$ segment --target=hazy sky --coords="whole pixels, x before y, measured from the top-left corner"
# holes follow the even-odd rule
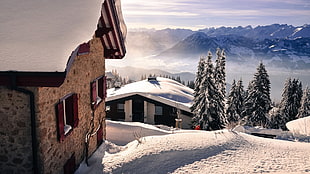
[[[149,1],[143,0],[122,0],[122,11],[128,28],[154,28],[158,29],[170,27],[171,28],[184,28],[199,29],[207,27],[232,26],[245,26],[250,25],[254,26],[261,25],[267,25],[277,23],[284,24],[282,23],[298,26],[310,23],[310,0],[153,0]]]

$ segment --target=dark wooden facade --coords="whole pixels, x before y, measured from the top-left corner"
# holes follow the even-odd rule
[[[152,99],[140,95],[136,95],[138,94],[111,101],[107,101],[105,105],[110,106],[110,110],[107,114],[107,118],[112,120],[119,121],[125,121],[125,114],[126,116],[125,110],[118,109],[118,105],[120,104],[125,105],[125,101],[132,100],[132,116],[130,121],[137,122],[144,122],[145,113],[144,108],[144,101],[155,105],[156,106],[160,106],[162,109],[162,114],[160,115],[154,115],[154,124],[156,125],[160,124],[170,126],[175,126],[175,120],[177,117],[177,108],[171,106]],[[181,110],[181,114],[191,117],[192,117],[192,113],[191,113]]]

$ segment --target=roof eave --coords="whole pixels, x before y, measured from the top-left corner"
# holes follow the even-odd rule
[[[10,87],[14,86],[35,87],[58,87],[62,85],[66,77],[66,72],[31,72],[11,71],[0,71],[0,86],[6,86]]]
[[[101,42],[104,48],[104,54],[105,58],[110,59],[121,59],[125,56],[126,52],[125,44],[123,35],[121,31],[118,17],[117,12],[114,1],[112,0],[105,0],[102,6],[101,15],[98,22],[97,29],[95,32],[96,37],[101,39]]]

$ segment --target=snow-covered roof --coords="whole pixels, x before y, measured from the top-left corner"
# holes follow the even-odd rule
[[[161,77],[157,77],[156,80],[144,80],[128,84],[120,88],[113,88],[107,90],[107,97],[106,102],[111,101],[135,95],[139,95],[168,105],[182,109],[182,110],[190,112],[189,108],[192,104],[193,96],[194,91],[192,89],[185,86],[173,80]]]
[[[1,25],[0,30],[0,71],[7,71],[11,70],[20,71],[43,71],[47,72],[64,71],[66,67],[66,63],[71,53],[78,45],[91,39],[97,27],[98,19],[99,18],[103,0],[90,0],[92,1],[78,0],[52,1],[40,0],[23,1],[16,0],[11,0],[7,1],[0,1],[0,9],[1,13],[0,20]]]

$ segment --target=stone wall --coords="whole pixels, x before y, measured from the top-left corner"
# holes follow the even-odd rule
[[[25,174],[29,173],[33,173],[32,156],[32,148],[31,127],[30,104],[30,100],[29,96],[23,93],[0,86],[0,169],[1,169],[0,173],[4,173],[8,174],[13,173],[21,173]],[[33,88],[31,90],[35,91]]]
[[[75,57],[74,61],[63,84],[59,88],[47,87],[42,87],[38,89],[38,94],[36,98],[38,105],[36,112],[37,119],[39,146],[40,169],[41,173],[51,173],[55,174],[59,173],[63,173],[63,166],[73,153],[75,154],[76,164],[78,164],[84,159],[85,149],[85,136],[90,127],[91,116],[90,87],[90,82],[105,73],[105,61],[103,55],[103,49],[100,40],[95,38],[90,41],[90,53],[88,54],[82,55]],[[61,98],[70,93],[78,93],[78,99],[79,123],[76,128],[74,128],[70,134],[66,136],[65,140],[61,143],[57,138],[57,126],[55,106]],[[105,118],[105,103],[101,102],[99,106],[95,111],[95,115],[94,119],[96,128],[98,125],[99,116]],[[97,149],[97,137],[93,136],[90,141],[89,155],[91,154]],[[105,122],[103,122],[104,130],[104,137],[105,135]]]

